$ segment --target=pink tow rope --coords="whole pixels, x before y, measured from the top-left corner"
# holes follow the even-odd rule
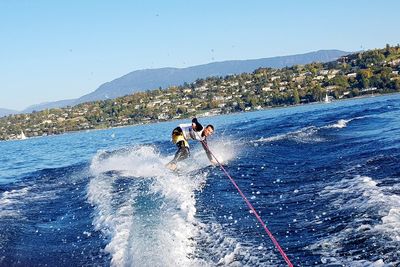
[[[270,231],[265,224],[250,202],[240,189],[237,184],[222,165],[211,151],[207,145],[204,141],[200,140],[205,147],[206,147],[208,151],[214,158],[219,165],[222,170],[227,176],[238,191],[246,203],[257,219],[263,227],[266,232],[282,256],[289,267],[293,267],[293,265],[281,247],[278,242]]]

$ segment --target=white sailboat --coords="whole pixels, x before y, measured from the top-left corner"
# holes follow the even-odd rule
[[[326,103],[330,103],[331,102],[329,96],[326,94],[324,101]]]
[[[23,140],[27,139],[27,138],[22,130],[21,129],[21,134],[17,136],[18,139]]]

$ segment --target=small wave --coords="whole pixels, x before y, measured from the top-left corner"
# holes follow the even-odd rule
[[[326,129],[333,128],[337,128],[339,129],[347,127],[347,124],[354,119],[345,120],[343,119],[339,120],[335,123],[321,128],[328,128]]]
[[[0,218],[14,218],[23,219],[24,217],[25,208],[23,206],[29,203],[30,204],[41,201],[47,201],[51,199],[55,199],[59,188],[54,188],[50,185],[45,190],[41,190],[43,186],[39,185],[25,185],[20,188],[7,191],[3,192],[2,196],[0,200]]]
[[[366,117],[367,116],[359,116],[361,117],[357,117],[349,119],[341,119],[339,120],[335,123],[325,126],[321,127],[322,129],[326,129],[335,128],[339,129],[347,127],[348,123],[353,122],[351,121],[362,119]]]
[[[94,158],[91,163],[90,170],[92,174],[97,175],[111,171],[119,172],[125,176],[148,178],[164,174],[163,164],[167,162],[161,159],[158,152],[156,151],[154,147],[148,146],[141,146],[125,150],[117,151],[111,153],[104,151],[100,151]],[[141,168],[138,168],[139,164]]]
[[[322,263],[329,266],[342,266],[363,267],[391,267],[395,265],[389,264],[385,264],[383,260],[379,259],[375,261],[361,260],[341,259],[337,259],[333,257],[323,257],[321,260]]]
[[[317,135],[319,128],[314,126],[309,126],[296,131],[278,135],[266,138],[261,138],[252,142],[272,142],[284,140],[289,140],[294,141],[298,143],[317,143],[325,141],[325,138],[321,137]]]
[[[396,207],[391,207],[387,215],[382,217],[381,219],[382,223],[374,227],[375,230],[383,233],[391,239],[398,242],[400,241],[400,208]],[[400,201],[399,200],[398,205],[400,205]]]
[[[265,138],[263,137],[257,140],[251,142],[273,142],[282,140],[288,137],[288,134],[282,134],[280,135],[273,136],[271,137],[267,137]]]
[[[280,262],[280,258],[268,247],[259,246],[255,247],[247,243],[242,243],[237,240],[235,233],[230,233],[219,223],[209,221],[207,224],[203,223],[199,223],[199,230],[197,235],[195,238],[196,242],[200,245],[195,251],[195,255],[198,260],[198,266],[277,266]]]
[[[21,189],[16,189],[9,191],[4,191],[0,200],[0,218],[20,217],[21,213],[15,208],[15,206],[22,203],[29,191],[29,187],[25,187]]]
[[[386,246],[397,246],[400,239],[400,200],[400,196],[389,192],[376,181],[370,177],[364,176],[357,176],[352,179],[345,179],[331,186],[327,186],[324,190],[320,192],[320,196],[331,205],[336,212],[350,217],[348,222],[344,222],[344,228],[317,242],[308,248],[314,251],[322,254],[324,259],[331,263],[355,266],[364,266],[363,263],[368,262],[367,266],[391,266],[399,264],[394,262],[398,255],[391,255],[384,252]],[[355,257],[345,257],[341,255],[350,248],[354,249],[353,245],[354,241],[358,243],[357,253],[353,255]],[[369,256],[372,252],[376,254],[380,253],[381,250],[382,259],[370,261]]]
[[[263,137],[257,140],[253,141],[253,143],[262,142],[274,142],[284,140],[291,140],[300,143],[317,143],[326,141],[325,137],[318,136],[319,131],[322,129],[341,129],[346,127],[351,121],[364,118],[365,117],[358,117],[350,119],[341,119],[334,123],[324,126],[319,127],[313,126],[305,127],[301,129],[296,131],[269,137]]]

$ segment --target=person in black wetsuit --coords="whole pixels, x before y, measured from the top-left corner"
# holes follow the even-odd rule
[[[211,154],[207,147],[207,142],[206,138],[214,133],[214,128],[211,124],[204,127],[198,122],[197,118],[193,118],[191,124],[181,124],[173,130],[172,135],[172,141],[178,148],[173,160],[166,165],[169,169],[174,170],[176,169],[177,162],[186,159],[190,154],[188,140],[196,140],[200,141],[211,163],[215,164],[217,163]]]

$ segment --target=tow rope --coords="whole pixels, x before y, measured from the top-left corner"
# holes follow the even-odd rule
[[[226,175],[242,197],[250,209],[262,226],[268,235],[275,246],[278,250],[289,267],[293,267],[293,265],[281,247],[276,239],[267,227],[255,209],[247,198],[243,193],[235,181],[222,165],[211,151],[208,146],[207,143],[202,140],[200,140],[204,146],[213,157],[219,165],[221,169]]]

